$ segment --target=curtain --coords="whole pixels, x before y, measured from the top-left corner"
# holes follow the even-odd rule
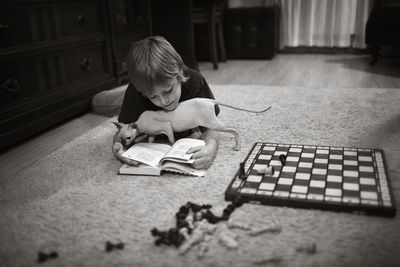
[[[346,47],[365,48],[365,29],[367,20],[374,0],[229,0],[229,7],[247,7],[268,6],[277,5],[281,7],[280,26],[280,47],[297,47],[301,46],[316,47]]]

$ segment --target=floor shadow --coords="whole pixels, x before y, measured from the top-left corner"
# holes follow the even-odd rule
[[[377,62],[373,65],[369,65],[372,58],[370,55],[366,54],[365,55],[352,58],[347,57],[343,58],[325,60],[329,63],[340,64],[345,68],[353,70],[365,72],[378,75],[388,76],[396,78],[400,78],[400,55],[395,55],[385,54],[379,57]]]
[[[400,145],[399,137],[400,135],[400,113],[395,115],[387,120],[383,121],[379,124],[371,131],[366,133],[363,140],[367,143],[377,148],[383,148],[384,146],[389,147],[393,150],[400,149],[399,145]],[[399,162],[399,155],[397,155],[396,161]]]

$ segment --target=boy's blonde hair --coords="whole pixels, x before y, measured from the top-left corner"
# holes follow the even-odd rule
[[[139,92],[146,96],[152,91],[155,85],[159,85],[170,84],[175,77],[180,82],[185,82],[188,78],[184,76],[183,72],[186,68],[181,57],[172,46],[164,37],[158,36],[152,36],[136,42],[132,46],[128,55],[128,74],[130,80]]]

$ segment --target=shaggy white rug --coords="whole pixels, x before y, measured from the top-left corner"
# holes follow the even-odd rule
[[[177,248],[165,246],[155,246],[150,231],[153,227],[163,230],[174,226],[177,209],[188,201],[213,205],[212,211],[219,215],[228,203],[224,199],[224,193],[239,165],[256,141],[304,144],[380,148],[384,150],[398,207],[400,198],[400,90],[395,89],[270,87],[266,86],[230,86],[213,85],[212,89],[217,99],[238,106],[258,109],[271,104],[273,109],[263,114],[251,114],[222,107],[220,117],[223,121],[239,130],[243,148],[238,152],[231,150],[234,143],[232,135],[221,133],[219,151],[212,166],[203,178],[166,174],[159,177],[137,177],[116,175],[121,164],[111,154],[111,143],[115,128],[111,122],[112,118],[11,177],[0,177],[0,266],[35,266],[38,251],[58,251],[59,257],[44,264],[55,266],[264,266],[268,264],[284,266],[400,266],[400,234],[399,216],[387,218],[337,212],[244,204],[230,216],[240,222],[261,226],[272,219],[279,221],[283,231],[253,236],[240,229],[233,230],[238,236],[239,248],[230,250],[218,242],[215,234],[208,239],[209,249],[203,258],[197,258],[198,247],[194,248],[184,255],[179,255]],[[125,243],[125,249],[106,253],[104,246],[106,241]],[[312,254],[296,251],[297,246],[316,243],[316,252]],[[281,261],[258,262],[273,256]],[[217,225],[219,231],[226,227],[226,223],[222,222]]]

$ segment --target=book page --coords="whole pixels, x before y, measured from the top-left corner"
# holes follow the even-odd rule
[[[159,167],[160,160],[161,160],[171,147],[169,145],[157,143],[146,143],[138,143],[133,146],[123,153],[122,156],[154,167]]]
[[[165,155],[163,160],[172,159],[178,159],[182,160],[178,162],[186,161],[189,161],[192,156],[192,154],[187,154],[187,152],[190,148],[198,146],[204,146],[205,142],[203,140],[197,139],[187,138],[184,138],[177,140],[172,146],[168,153]],[[189,163],[191,162],[187,162],[185,163]]]
[[[190,167],[190,165],[183,164],[179,164],[172,162],[167,162],[163,165],[162,170],[171,172],[180,173],[188,175],[198,176],[201,177],[205,176],[206,172],[206,170],[204,169],[196,169],[192,167]]]

